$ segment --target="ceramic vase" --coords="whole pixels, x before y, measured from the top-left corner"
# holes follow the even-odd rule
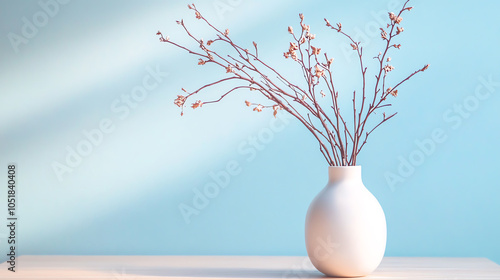
[[[368,275],[376,269],[383,258],[386,246],[386,219],[382,208],[378,201],[363,184],[361,174],[361,166],[349,166],[345,167],[329,167],[328,173],[329,177],[328,183],[314,199],[310,205],[307,213],[305,229],[306,245],[308,255],[313,265],[320,271],[328,276],[341,277],[359,277]]]

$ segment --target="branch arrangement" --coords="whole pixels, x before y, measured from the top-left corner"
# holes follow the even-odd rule
[[[339,103],[339,93],[335,88],[333,67],[334,59],[325,53],[321,54],[321,48],[313,46],[312,42],[316,36],[310,32],[310,26],[304,23],[304,16],[300,13],[300,33],[295,33],[292,26],[287,28],[293,39],[284,55],[285,59],[292,59],[300,67],[306,86],[295,85],[267,63],[259,58],[258,45],[254,41],[252,50],[240,46],[230,38],[228,29],[221,30],[212,25],[193,4],[187,6],[193,10],[197,19],[203,21],[217,33],[214,39],[206,41],[193,35],[186,26],[183,20],[177,22],[199,47],[194,50],[176,43],[158,31],[160,41],[176,46],[198,57],[198,65],[213,64],[223,68],[227,77],[205,85],[193,91],[182,90],[186,93],[177,96],[174,103],[181,108],[181,116],[188,99],[208,88],[224,84],[231,84],[231,89],[223,93],[218,99],[206,101],[196,100],[190,106],[195,109],[207,104],[220,102],[224,97],[237,90],[242,89],[258,92],[267,98],[271,104],[267,105],[245,101],[246,105],[258,112],[267,109],[272,110],[275,117],[279,110],[283,110],[295,117],[308,129],[318,142],[320,150],[330,166],[351,166],[356,165],[357,156],[374,130],[397,114],[382,114],[382,119],[370,127],[368,121],[378,110],[392,105],[388,98],[397,96],[399,87],[415,75],[426,70],[429,66],[428,64],[412,73],[402,80],[389,87],[386,83],[386,76],[395,68],[388,63],[392,60],[388,55],[390,49],[400,49],[401,45],[392,41],[405,30],[400,25],[403,20],[401,16],[405,11],[410,11],[413,7],[407,7],[408,0],[397,14],[389,12],[389,23],[381,31],[380,35],[386,47],[375,58],[378,67],[375,72],[375,85],[373,89],[367,89],[367,69],[364,65],[363,46],[343,31],[341,23],[332,24],[325,18],[326,26],[347,39],[359,59],[362,86],[359,92],[353,91],[352,96],[353,117],[348,119],[341,114]],[[227,48],[219,52],[215,48],[218,43]],[[327,98],[328,107],[324,105],[323,98]],[[238,85],[233,87],[235,80]]]

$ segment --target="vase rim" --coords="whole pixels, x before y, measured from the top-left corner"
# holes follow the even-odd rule
[[[331,182],[347,179],[347,178],[352,179],[361,180],[361,166],[329,166],[328,171],[328,175],[330,183]]]
[[[358,165],[354,166],[329,166],[329,168],[335,168],[342,169],[357,168],[361,168],[361,165]]]

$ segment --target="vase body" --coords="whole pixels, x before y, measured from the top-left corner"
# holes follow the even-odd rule
[[[381,262],[385,251],[387,234],[386,221],[382,207],[376,199],[363,184],[361,176],[361,166],[348,166],[346,167],[329,167],[329,180],[326,186],[314,199],[309,207],[306,218],[305,233],[307,252],[312,264],[321,272],[329,276],[342,277],[355,277],[366,276],[375,270]]]

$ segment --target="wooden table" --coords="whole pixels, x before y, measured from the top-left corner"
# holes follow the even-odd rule
[[[126,279],[130,280],[139,279],[180,279],[184,280],[201,279],[205,280],[216,279],[268,279],[281,279],[285,278],[306,279],[324,279],[323,275],[315,270],[307,257],[239,256],[22,256],[17,259],[15,273],[7,271],[7,263],[0,264],[0,279],[48,279],[52,280],[61,279],[113,279],[117,280]],[[469,280],[482,279],[491,279],[500,280],[500,266],[485,258],[424,258],[402,257],[386,257],[378,269],[371,275],[362,279],[393,279],[397,280],[404,279],[414,280],[423,279],[429,280],[438,279],[465,279]]]

